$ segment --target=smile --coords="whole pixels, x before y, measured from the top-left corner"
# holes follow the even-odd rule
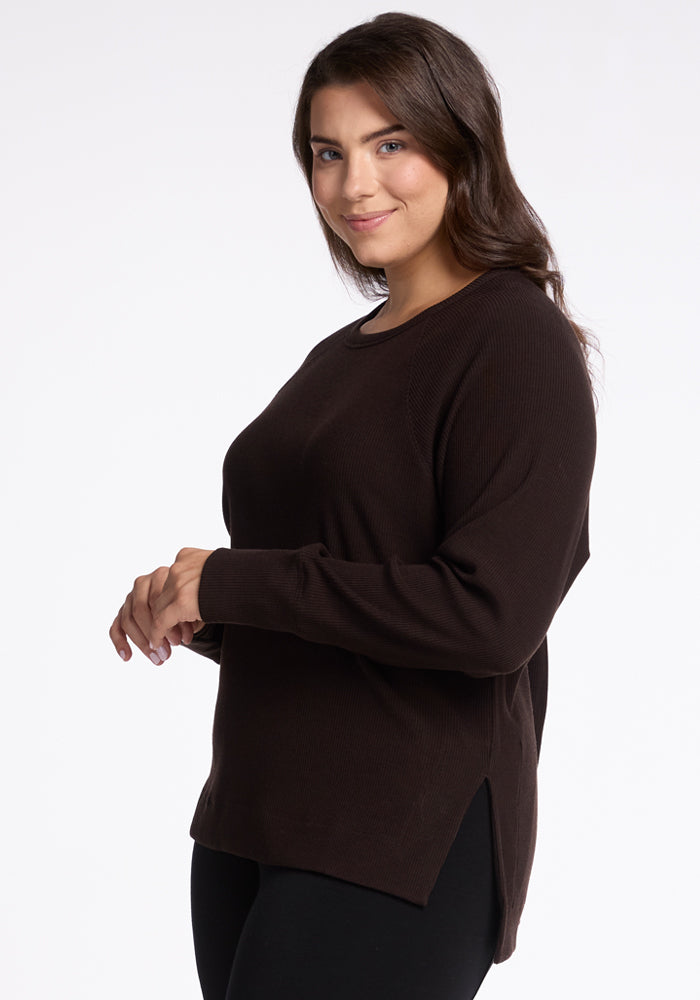
[[[385,221],[392,215],[395,210],[389,210],[389,211],[370,213],[359,215],[349,215],[343,217],[350,229],[356,232],[368,232],[376,230]]]

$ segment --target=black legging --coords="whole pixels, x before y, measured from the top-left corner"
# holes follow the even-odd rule
[[[425,908],[389,894],[315,872],[264,864],[194,844],[192,863],[191,898],[196,961],[204,1000],[472,1000],[493,960],[499,916],[494,874],[488,794],[484,783],[469,808]]]

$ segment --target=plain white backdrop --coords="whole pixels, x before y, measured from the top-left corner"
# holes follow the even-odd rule
[[[290,147],[290,128],[295,95],[309,58],[338,32],[389,7],[349,0],[341,5],[146,0],[113,2],[22,0],[0,12],[2,432],[2,881],[0,994],[12,1000],[47,996],[78,1000],[199,996],[189,925],[189,822],[208,769],[217,666],[181,649],[160,669],[138,654],[125,666],[114,652],[106,632],[135,576],[172,561],[179,547],[228,544],[220,514],[221,464],[229,443],[259,412],[320,339],[372,306],[337,280]],[[476,3],[438,1],[401,8],[442,22],[476,48],[500,86],[509,156],[519,184],[549,228],[577,317],[598,334],[605,359],[591,518],[591,558],[552,626],[550,699],[540,769],[540,826],[536,859],[515,955],[490,972],[480,994],[485,999],[696,998],[698,729],[697,326],[698,143],[696,130],[698,15],[682,0]]]

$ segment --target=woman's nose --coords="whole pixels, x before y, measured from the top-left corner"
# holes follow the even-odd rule
[[[346,199],[355,201],[374,195],[378,187],[377,177],[369,157],[364,152],[354,156],[348,155],[346,159],[346,168],[343,183],[343,195]]]

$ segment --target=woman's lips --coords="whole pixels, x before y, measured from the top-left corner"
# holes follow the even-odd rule
[[[368,232],[376,229],[393,214],[393,209],[388,211],[346,216],[344,218],[348,226],[355,232]]]

